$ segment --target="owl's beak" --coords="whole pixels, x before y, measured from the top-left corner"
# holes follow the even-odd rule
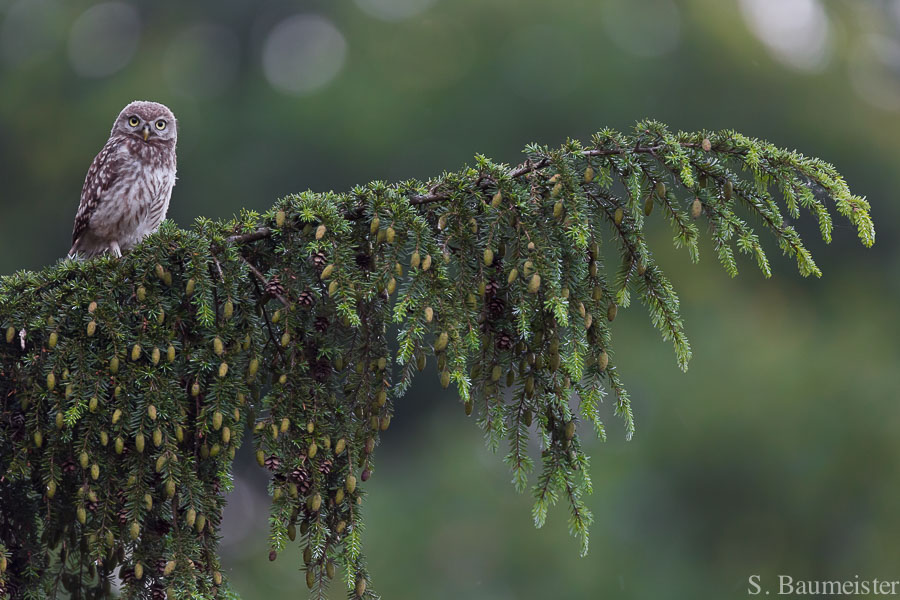
[[[150,129],[148,125],[144,125],[142,132],[144,141],[148,141],[147,140],[150,134]]]

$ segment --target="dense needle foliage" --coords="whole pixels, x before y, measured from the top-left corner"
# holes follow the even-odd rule
[[[62,261],[40,272],[22,272],[0,279],[0,589],[12,598],[106,597],[116,576],[126,597],[213,598],[233,595],[220,572],[216,546],[234,452],[248,431],[260,466],[271,471],[271,555],[300,545],[308,584],[316,596],[342,570],[349,597],[374,597],[362,555],[360,510],[365,482],[375,471],[374,449],[391,420],[393,400],[406,393],[416,372],[435,360],[443,387],[455,386],[467,414],[475,414],[492,448],[506,447],[516,489],[525,490],[535,459],[527,454],[528,436],[537,436],[542,450],[534,490],[534,524],[543,525],[549,508],[561,499],[570,506],[569,526],[586,551],[591,515],[583,499],[591,490],[588,460],[579,441],[579,422],[605,437],[598,408],[608,393],[630,437],[635,420],[612,356],[611,323],[635,293],[685,369],[690,357],[676,295],[643,238],[644,219],[660,215],[672,224],[675,244],[698,259],[699,222],[706,222],[718,258],[732,276],[737,272],[734,250],[751,255],[767,276],[770,268],[754,227],[767,229],[804,275],[821,274],[789,220],[808,210],[829,242],[832,224],[827,204],[856,226],[865,246],[875,242],[866,200],[853,196],[832,166],[730,131],[672,134],[656,122],[641,122],[630,136],[603,130],[586,146],[574,140],[557,149],[530,145],[525,162],[514,168],[478,156],[474,167],[426,182],[372,183],[343,194],[306,192],[283,199],[263,215],[247,212],[226,223],[200,219],[190,232],[168,224],[121,260]]]

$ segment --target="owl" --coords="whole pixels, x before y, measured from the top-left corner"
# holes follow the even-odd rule
[[[88,258],[107,252],[119,257],[156,229],[166,215],[176,177],[176,152],[177,130],[175,117],[168,107],[158,103],[145,101],[136,101],[127,105],[115,120],[108,141],[94,159],[86,175],[75,220],[69,257]]]

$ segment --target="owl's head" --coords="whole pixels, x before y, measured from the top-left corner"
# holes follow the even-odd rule
[[[120,135],[136,139],[148,143],[162,143],[174,145],[177,138],[176,120],[170,109],[163,104],[147,101],[134,101],[126,106],[120,113],[113,126],[111,136]]]

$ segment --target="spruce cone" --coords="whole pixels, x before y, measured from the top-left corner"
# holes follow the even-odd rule
[[[320,332],[324,332],[328,329],[329,325],[329,319],[324,316],[320,316],[315,319],[314,324],[315,329]]]
[[[123,508],[119,510],[118,515],[118,520],[121,525],[125,525],[128,521],[128,512],[126,508]]]
[[[18,598],[23,596],[19,594],[20,590],[24,595],[25,590],[20,589],[13,581],[8,581],[4,583],[0,583],[0,597],[5,597],[4,593],[8,594],[8,598]]]
[[[513,347],[513,340],[511,336],[504,332],[499,332],[496,337],[496,344],[499,350],[507,350]]]
[[[64,462],[62,466],[62,473],[67,474],[72,472],[76,470],[76,466],[74,462],[70,459]]]
[[[500,287],[499,283],[494,280],[490,280],[485,286],[485,294],[490,296],[496,294]]]
[[[119,575],[123,585],[127,585],[134,581],[135,578],[133,566],[126,567],[124,564],[119,570]]]
[[[292,471],[289,476],[291,481],[296,484],[300,493],[304,495],[308,492],[311,486],[311,481],[308,473],[305,469],[299,468]]]
[[[266,283],[265,290],[266,294],[272,297],[284,296],[285,290],[283,286],[280,282],[278,276],[274,276]]]
[[[327,476],[331,471],[333,464],[330,459],[325,459],[320,463],[319,467],[319,471],[323,476]]]
[[[273,455],[271,455],[265,459],[264,463],[265,467],[271,471],[275,471],[280,467],[281,463],[280,459]]]
[[[167,600],[167,596],[165,590],[160,587],[154,587],[151,591],[151,600]]]
[[[504,311],[505,307],[505,303],[503,299],[495,296],[491,298],[488,304],[488,307],[492,317],[496,318],[502,315]]]
[[[306,306],[310,306],[314,303],[315,299],[312,293],[308,291],[304,291],[299,293],[298,297],[298,301],[300,305]]]
[[[161,559],[158,559],[156,565],[156,569],[157,573],[161,575],[162,574],[164,573],[167,562],[167,560],[163,558],[159,558]]]
[[[313,265],[316,269],[321,270],[326,266],[327,262],[327,258],[324,252],[318,252],[317,254],[313,255],[311,260]]]

